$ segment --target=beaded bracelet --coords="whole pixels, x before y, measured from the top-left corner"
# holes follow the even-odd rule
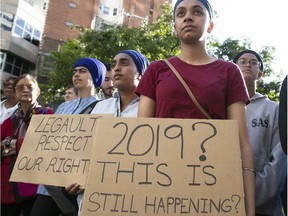
[[[246,171],[253,172],[256,177],[256,173],[255,170],[250,168],[245,168],[245,167],[241,169],[244,171]]]

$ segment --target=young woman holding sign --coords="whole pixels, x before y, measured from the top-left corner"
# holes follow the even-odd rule
[[[244,181],[246,212],[248,216],[255,215],[255,181],[252,151],[248,138],[245,114],[245,104],[249,103],[249,99],[241,72],[235,64],[214,58],[207,53],[205,37],[212,31],[214,26],[213,20],[213,10],[208,1],[209,0],[178,0],[175,5],[174,10],[174,25],[175,33],[180,41],[181,51],[180,55],[169,58],[167,62],[163,61],[154,61],[148,68],[141,80],[136,91],[140,96],[138,116],[141,117],[182,118],[206,119],[204,118],[223,119],[232,119],[238,121]],[[179,74],[172,68],[173,66],[178,70]],[[185,87],[185,81],[189,84]],[[191,92],[195,93],[195,97]]]

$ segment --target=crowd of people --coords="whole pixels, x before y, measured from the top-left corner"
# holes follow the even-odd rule
[[[238,53],[231,62],[218,59],[208,54],[206,46],[206,36],[213,31],[213,9],[207,0],[178,0],[174,7],[174,27],[176,36],[180,42],[180,55],[169,57],[166,61],[160,60],[150,63],[146,56],[135,50],[124,50],[115,54],[111,64],[105,64],[94,58],[79,58],[73,66],[72,81],[73,85],[65,88],[65,100],[54,112],[51,108],[41,107],[37,101],[41,91],[35,78],[27,73],[16,78],[10,77],[3,82],[5,99],[1,104],[1,215],[6,216],[30,216],[45,215],[49,216],[70,215],[80,215],[80,208],[84,191],[81,185],[74,183],[65,188],[51,186],[9,182],[9,178],[32,116],[38,114],[111,114],[117,117],[137,117],[203,119],[237,120],[238,124],[244,187],[246,216],[280,216],[287,215],[287,91],[287,75],[284,81],[280,93],[280,105],[257,92],[257,82],[264,74],[264,63],[262,57],[256,52],[252,50],[244,50]],[[96,95],[94,89],[100,89]]]

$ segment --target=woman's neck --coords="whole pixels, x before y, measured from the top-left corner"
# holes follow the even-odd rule
[[[31,109],[32,106],[33,108],[34,103],[29,102],[25,103],[26,102],[20,102],[21,109],[24,116],[25,116],[27,112]]]
[[[204,45],[201,43],[190,45],[192,44],[181,44],[181,52],[178,56],[181,60],[189,64],[196,65],[201,65],[213,62],[214,60],[215,62],[215,58],[209,55],[206,50]]]
[[[136,91],[122,91],[118,89],[119,94],[120,96],[120,100],[121,112],[126,109],[126,108],[134,99],[138,97],[136,93],[134,92]]]

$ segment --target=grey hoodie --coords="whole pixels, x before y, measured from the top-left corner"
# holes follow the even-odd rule
[[[278,123],[278,103],[269,100],[266,96],[256,93],[250,100],[252,101],[247,105],[246,110],[248,128],[249,136],[253,151],[254,159],[254,165],[256,173],[256,213],[260,214],[278,216],[282,216],[281,192],[283,187],[286,174],[287,164],[287,159],[282,149],[279,136]]]

